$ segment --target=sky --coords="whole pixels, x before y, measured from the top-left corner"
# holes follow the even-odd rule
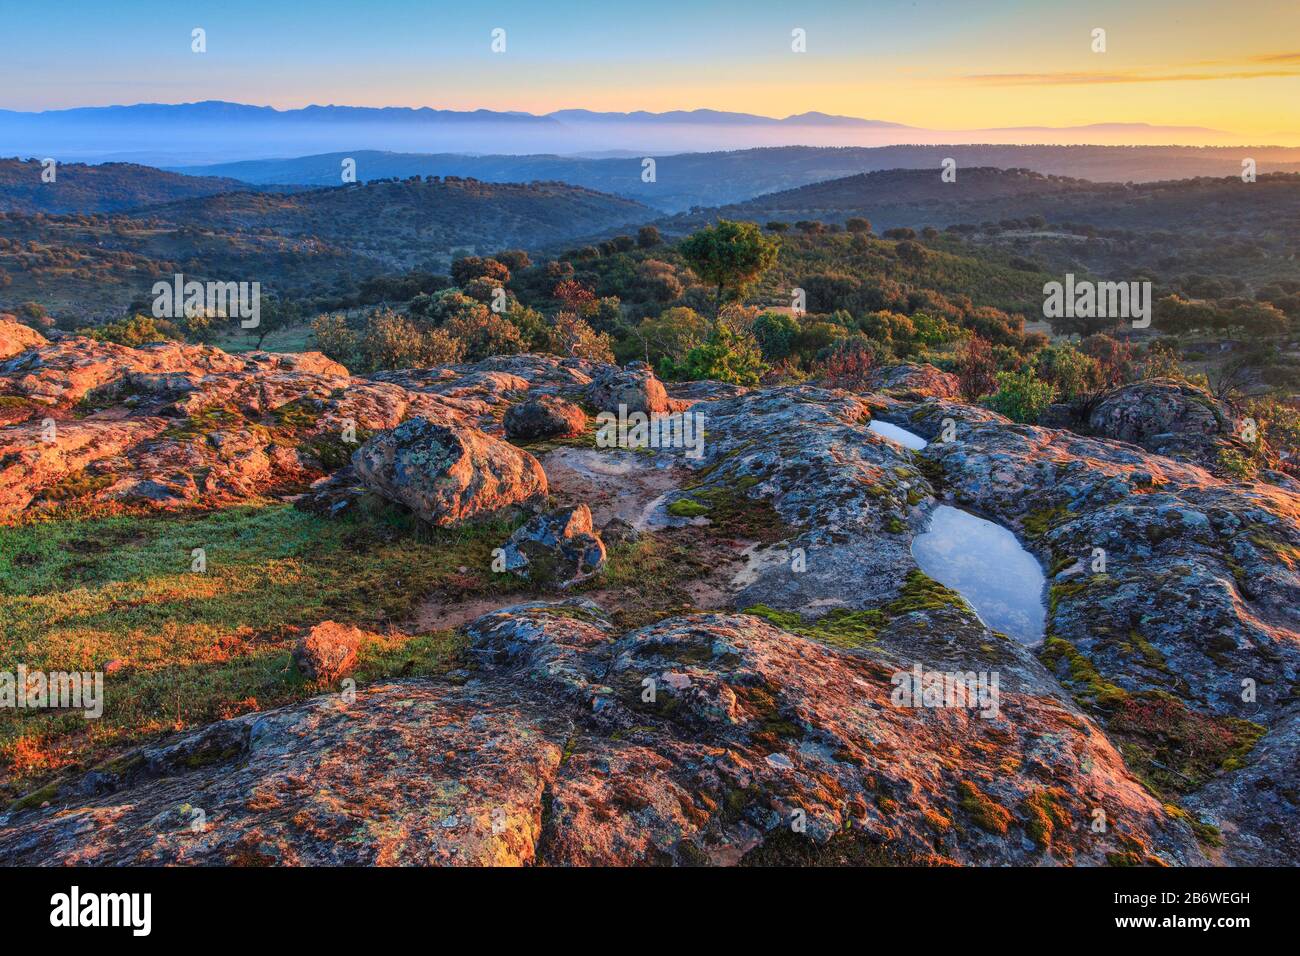
[[[547,111],[566,108],[624,111],[711,108],[780,116],[815,110],[941,130],[1133,122],[1227,130],[1239,142],[1300,144],[1300,0],[878,0],[775,2],[771,0],[539,0],[481,3],[398,0],[225,0],[213,3],[149,0],[54,5],[13,1],[0,12],[0,108],[30,111],[80,106],[217,99],[287,108],[321,104]],[[207,53],[191,53],[191,30],[206,30]],[[491,52],[491,32],[505,30],[505,53]],[[795,28],[806,33],[806,53],[790,49]],[[1105,29],[1106,52],[1091,49],[1096,28]]]

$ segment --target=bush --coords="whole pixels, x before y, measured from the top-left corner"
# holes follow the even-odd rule
[[[482,313],[458,316],[447,321],[441,329],[461,344],[465,350],[465,358],[470,361],[478,361],[492,356],[516,354],[526,351],[526,344],[520,331],[513,323],[483,308]]]
[[[1018,423],[1034,423],[1056,398],[1056,387],[1038,378],[1032,368],[1027,367],[1019,372],[1001,372],[997,374],[997,391],[988,401],[988,407]]]
[[[594,331],[589,324],[572,312],[561,312],[556,317],[553,333],[554,347],[557,353],[571,357],[586,359],[590,361],[610,364],[614,362],[610,335]]]
[[[793,317],[787,314],[775,312],[764,312],[755,319],[752,326],[752,332],[759,344],[764,359],[770,363],[779,362],[790,355],[795,339],[799,332],[799,324]]]
[[[863,338],[851,338],[836,345],[819,364],[818,373],[832,387],[858,392],[868,390],[871,385],[871,375],[876,363],[876,353],[869,341]]]
[[[89,330],[87,334],[92,339],[133,347],[182,338],[178,329],[171,322],[137,314],[128,318],[96,327]]]
[[[751,335],[734,331],[724,323],[716,323],[707,342],[688,351],[682,362],[677,364],[667,357],[661,361],[661,369],[666,377],[693,380],[712,380],[740,385],[757,385],[769,367],[764,363],[758,344]]]
[[[978,336],[974,336],[967,343],[958,362],[956,370],[961,394],[969,400],[978,399],[993,392],[997,387],[997,362],[991,344]]]
[[[361,352],[368,370],[386,370],[435,366],[460,361],[465,351],[465,345],[441,329],[421,329],[408,319],[389,310],[371,313],[360,342]]]
[[[349,326],[345,315],[325,314],[316,317],[311,324],[314,339],[317,349],[331,359],[351,368],[357,362],[360,351],[360,335]]]
[[[1061,401],[1071,401],[1100,388],[1103,383],[1103,377],[1098,362],[1071,345],[1065,344],[1044,349],[1036,356],[1037,370],[1039,377],[1055,386]]]

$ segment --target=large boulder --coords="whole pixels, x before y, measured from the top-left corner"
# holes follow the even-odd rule
[[[1157,379],[1122,386],[1104,395],[1088,415],[1087,426],[1093,434],[1134,444],[1153,452],[1212,465],[1218,448],[1229,443],[1235,435],[1236,425],[1232,413],[1225,405],[1203,390],[1188,383],[1165,379]]]
[[[39,332],[16,321],[13,316],[6,314],[0,317],[0,360],[8,359],[21,353],[47,344],[47,339]]]
[[[292,652],[292,660],[298,671],[309,681],[332,681],[347,675],[355,666],[359,649],[364,636],[360,629],[332,621],[326,621],[313,627],[297,641]]]
[[[494,514],[511,507],[540,505],[547,498],[547,480],[539,462],[528,453],[472,427],[448,427],[418,416],[367,441],[353,456],[353,465],[362,483],[388,500],[407,506],[425,520],[440,527]]]
[[[648,366],[635,361],[625,368],[610,367],[597,374],[593,379],[587,393],[589,402],[600,411],[618,412],[621,406],[625,408],[627,413],[640,412],[648,414],[663,414],[677,407],[670,400],[663,385]]]
[[[873,389],[895,395],[917,398],[933,397],[943,399],[960,398],[960,384],[956,376],[941,370],[930,364],[906,362],[880,367],[872,371],[871,384]]]
[[[539,584],[565,587],[591,577],[605,565],[606,549],[600,536],[593,528],[591,512],[585,503],[573,507],[535,516],[514,532],[504,547],[504,569]]]
[[[587,423],[586,413],[576,404],[555,396],[543,395],[512,406],[506,412],[503,423],[507,437],[513,440],[528,441],[545,438],[576,435],[581,434]]]

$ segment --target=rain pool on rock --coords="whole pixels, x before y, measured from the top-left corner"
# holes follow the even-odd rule
[[[911,552],[924,573],[962,595],[986,625],[1026,643],[1036,643],[1043,638],[1045,614],[1043,601],[1044,575],[1036,559],[1023,548],[1012,532],[994,523],[951,506],[939,505],[931,514],[926,531],[914,539]],[[914,433],[887,422],[872,420],[867,427],[878,435],[914,451],[926,448],[927,441]]]
[[[912,553],[919,566],[927,575],[961,594],[987,626],[1030,644],[1040,641],[1044,633],[1045,610],[1042,597],[1045,581],[1043,571],[1035,558],[1024,549],[1011,531],[992,522],[951,506],[939,505],[932,513],[926,531],[913,540]]]
[[[924,448],[927,444],[926,440],[911,432],[890,423],[872,419],[867,426],[869,430],[885,438],[912,450],[919,450]]]

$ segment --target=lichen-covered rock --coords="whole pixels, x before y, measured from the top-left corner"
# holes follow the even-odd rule
[[[1197,386],[1172,380],[1150,380],[1119,387],[1106,394],[1092,409],[1086,424],[1093,434],[1138,445],[1155,453],[1208,465],[1213,465],[1219,448],[1228,446],[1237,434],[1237,425],[1231,411],[1222,403]]]
[[[360,480],[379,495],[407,507],[432,524],[444,526],[495,514],[510,507],[538,505],[546,499],[547,481],[541,466],[531,454],[473,428],[444,426],[422,418],[412,418],[392,430],[371,438],[353,455],[353,466]]]
[[[617,865],[782,862],[784,854],[862,862],[1009,864],[1202,863],[1204,859],[1188,821],[1148,794],[1098,728],[1038,677],[1007,679],[994,716],[966,707],[911,707],[894,702],[898,675],[936,653],[964,668],[984,671],[1000,659],[1001,644],[967,614],[970,637],[952,642],[933,632],[918,654],[841,649],[801,637],[747,615],[690,615],[621,635],[590,600],[504,608],[469,625],[470,651],[480,666],[469,682],[407,681],[360,688],[354,702],[335,694],[214,725],[166,746],[147,748],[57,789],[48,808],[21,806],[0,817],[0,862],[107,864],[490,864]],[[205,825],[194,827],[185,807],[202,809]],[[1108,821],[1103,833],[1091,825],[1100,808]]]
[[[573,507],[534,516],[514,532],[503,547],[503,569],[541,585],[555,587],[567,587],[591,577],[603,569],[606,559],[606,549],[600,535],[594,532],[591,513],[587,505],[581,504]]]
[[[47,344],[47,339],[38,331],[20,323],[11,315],[6,314],[0,317],[0,360],[8,359],[27,351]]]
[[[663,385],[648,366],[636,361],[626,368],[606,367],[594,377],[587,391],[587,399],[597,410],[618,413],[621,406],[629,413],[661,414],[673,410],[676,406],[672,404]]]
[[[900,397],[906,397],[916,399],[928,397],[955,399],[960,397],[960,387],[957,377],[926,363],[905,362],[876,368],[872,371],[871,382],[873,389]]]
[[[506,436],[512,440],[523,441],[582,434],[587,422],[587,415],[578,405],[555,396],[543,395],[514,405],[507,411],[503,422]]]
[[[1193,799],[1208,822],[1230,822],[1238,838],[1220,851],[1229,862],[1252,862],[1249,847],[1270,841],[1268,834],[1294,827],[1298,804],[1275,784],[1276,767],[1295,767],[1300,760],[1300,736],[1294,732],[1295,692],[1300,673],[1300,494],[1268,483],[1224,482],[1202,468],[1122,444],[1044,428],[975,420],[958,422],[951,442],[935,441],[919,454],[938,488],[951,499],[1018,530],[1048,570],[1050,590],[1046,639],[1040,656],[1126,750],[1131,762],[1163,792]],[[1251,814],[1241,814],[1241,797],[1257,784]]]
[[[347,675],[356,665],[357,657],[364,635],[358,627],[327,621],[314,626],[296,642],[292,652],[293,664],[308,681],[332,681]]]

